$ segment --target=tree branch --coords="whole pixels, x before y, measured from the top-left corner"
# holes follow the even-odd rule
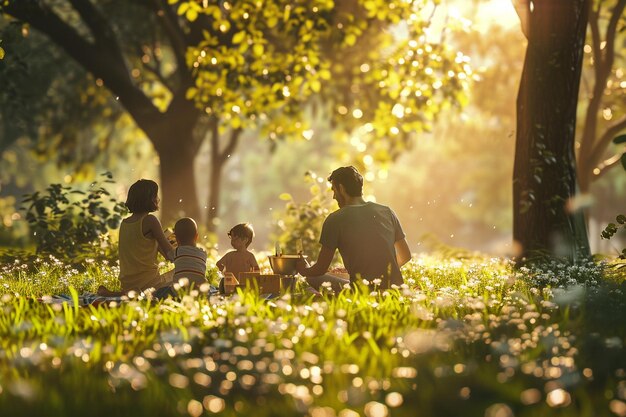
[[[227,146],[224,149],[219,155],[219,160],[222,165],[228,157],[233,153],[237,146],[242,131],[241,127],[236,129],[232,129]]]
[[[601,46],[601,40],[599,26],[599,10],[594,10],[592,7],[589,14],[589,26],[591,31],[592,43],[592,50],[594,62],[593,64],[596,81],[597,86],[597,81],[600,77],[599,68],[602,65],[603,61]]]
[[[96,77],[102,79],[110,91],[116,96],[142,129],[149,128],[151,123],[159,116],[159,112],[152,102],[133,82],[124,61],[111,56],[109,48],[95,48],[93,44],[88,42],[79,35],[76,30],[66,23],[47,6],[39,1],[20,0],[11,2],[2,9],[7,14],[15,18],[28,23],[34,28],[47,36],[77,62]]]
[[[615,50],[615,41],[617,25],[623,13],[626,6],[626,0],[620,0],[613,9],[606,31],[605,42],[606,40],[605,48],[606,52],[604,64],[608,73],[611,71],[614,60]]]
[[[177,71],[179,74],[188,73],[185,55],[188,44],[186,41],[184,32],[178,22],[178,17],[167,3],[167,0],[153,0],[154,9],[158,17],[163,21],[163,25],[170,40],[172,49],[174,54],[177,65]]]
[[[598,166],[599,172],[592,177],[594,182],[599,179],[607,173],[608,173],[610,169],[617,165],[620,162],[622,154],[616,154],[606,159],[603,163]]]
[[[587,166],[592,167],[601,159],[602,155],[611,142],[617,134],[626,129],[626,117],[623,118],[608,128],[596,143],[591,153],[588,158],[585,159],[589,162]]]
[[[591,156],[594,152],[594,145],[596,142],[598,114],[602,103],[603,94],[611,68],[607,63],[607,53],[603,53],[601,46],[602,41],[600,35],[599,23],[601,2],[597,9],[591,8],[589,15],[589,24],[592,39],[593,67],[595,77],[591,97],[588,101],[588,105],[585,116],[585,122],[581,139],[581,146],[579,154],[579,165],[582,172],[591,170],[595,163]]]
[[[117,59],[123,59],[123,56],[116,40],[115,34],[112,28],[96,7],[88,0],[68,0],[78,13],[91,32],[96,42],[100,48],[104,47],[109,48],[111,52],[115,53]]]

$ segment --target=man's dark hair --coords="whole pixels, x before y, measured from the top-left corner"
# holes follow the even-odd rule
[[[352,197],[357,197],[362,196],[363,178],[356,168],[353,166],[349,166],[345,167],[341,167],[334,170],[328,178],[328,181],[337,184],[343,185],[348,195]]]
[[[247,240],[246,247],[250,245],[254,236],[254,231],[250,223],[241,223],[236,225],[228,232],[228,236],[233,236],[245,239]]]
[[[198,231],[196,222],[192,218],[188,217],[185,217],[178,220],[175,224],[174,229],[174,233],[179,244],[180,245],[188,245],[193,244]]]
[[[157,183],[151,180],[144,179],[140,179],[129,188],[127,199],[125,204],[131,213],[151,212],[155,211],[157,207],[154,200],[158,193],[158,187]]]

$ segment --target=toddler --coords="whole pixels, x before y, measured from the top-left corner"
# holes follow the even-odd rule
[[[198,235],[197,224],[192,218],[186,217],[178,220],[174,227],[174,233],[178,246],[174,249],[170,255],[175,265],[173,282],[177,282],[180,278],[188,278],[191,283],[195,284],[196,289],[202,284],[207,282],[205,276],[207,255],[204,250],[196,246]]]
[[[251,224],[247,223],[241,223],[233,227],[228,233],[231,241],[231,245],[235,250],[226,253],[216,264],[219,270],[225,273],[231,273],[236,276],[241,272],[259,271],[260,269],[253,253],[247,250],[248,247],[252,241],[254,235],[254,231]]]

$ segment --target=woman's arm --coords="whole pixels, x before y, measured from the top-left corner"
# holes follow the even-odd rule
[[[173,261],[173,248],[172,246],[165,236],[160,222],[154,215],[150,214],[144,218],[143,223],[143,230],[145,235],[153,238],[157,241],[158,245],[158,249],[161,254],[169,261]]]

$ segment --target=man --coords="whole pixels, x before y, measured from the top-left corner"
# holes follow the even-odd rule
[[[411,259],[411,255],[405,235],[395,214],[389,207],[379,204],[365,201],[362,196],[363,178],[354,166],[336,168],[327,179],[332,185],[333,197],[338,203],[339,209],[328,216],[323,225],[320,240],[322,246],[316,263],[310,267],[303,259],[297,266],[298,273],[306,277],[309,284],[318,290],[323,282],[329,282],[335,291],[340,291],[345,284],[361,279],[365,279],[371,282],[376,279],[380,279],[379,288],[388,288],[392,285],[402,285],[403,279],[399,268]],[[350,279],[341,278],[327,273],[337,248],[339,250]]]

